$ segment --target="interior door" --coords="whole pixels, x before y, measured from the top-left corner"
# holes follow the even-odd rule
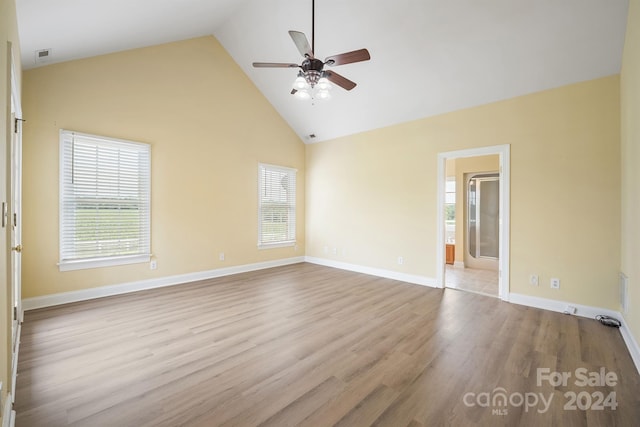
[[[22,122],[20,98],[17,84],[15,64],[12,60],[11,75],[11,104],[12,136],[10,146],[10,183],[11,191],[8,216],[8,227],[11,233],[11,251],[10,272],[13,308],[12,319],[12,398],[15,399],[15,386],[17,374],[17,361],[20,332],[20,325],[22,321],[21,290],[22,215]]]
[[[467,182],[467,211],[466,232],[467,240],[465,262],[466,267],[472,268],[498,270],[500,231],[500,214],[499,210],[500,202],[499,188],[500,182],[499,174],[475,174],[468,177]]]

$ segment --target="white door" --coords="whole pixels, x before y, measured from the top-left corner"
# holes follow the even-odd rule
[[[21,293],[21,264],[22,240],[21,231],[22,217],[21,213],[22,191],[22,120],[20,98],[17,85],[15,63],[12,61],[11,90],[11,105],[12,135],[10,147],[10,181],[11,191],[7,224],[11,232],[11,257],[10,270],[13,309],[12,318],[12,398],[15,399],[15,386],[17,374],[17,361],[20,333],[20,324],[22,320]]]

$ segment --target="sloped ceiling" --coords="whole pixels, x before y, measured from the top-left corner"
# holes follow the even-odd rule
[[[587,80],[620,73],[628,0],[316,0],[316,54],[319,58],[365,47],[370,51],[372,59],[366,62],[335,67],[336,71],[359,84],[350,92],[335,87],[330,101],[301,101],[290,95],[291,85],[296,75],[296,69],[254,69],[250,64],[255,61],[299,63],[302,59],[286,31],[301,30],[311,37],[311,0],[55,0],[16,0],[24,68],[36,67],[35,50],[52,48],[51,63],[211,34],[215,36],[264,95],[305,142],[316,142]]]

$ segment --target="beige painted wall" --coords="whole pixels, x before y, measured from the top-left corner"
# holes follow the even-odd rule
[[[511,146],[511,292],[607,308],[617,308],[618,272],[620,265],[620,107],[618,75],[455,112],[308,146],[306,154],[307,182],[307,255],[434,278],[436,274],[437,210],[437,153],[461,149],[506,144]],[[541,284],[538,288],[527,285],[530,273],[540,274]],[[549,277],[560,277],[560,290],[549,289]],[[404,256],[404,265],[397,265],[397,256]],[[323,250],[337,247],[336,254]]]
[[[625,317],[637,342],[640,343],[640,222],[640,94],[640,0],[631,0],[630,2],[621,76],[622,176],[622,270],[629,278],[629,293],[628,312]]]
[[[0,155],[0,202],[4,201],[8,202],[10,198],[7,191],[8,173],[8,147],[11,140],[11,104],[9,48],[9,43],[15,53],[14,57],[17,64],[18,80],[20,80],[20,49],[18,37],[15,0],[0,0]],[[0,232],[0,257],[0,380],[4,384],[2,392],[2,402],[4,403],[7,392],[11,385],[11,348],[12,292],[10,284],[10,275],[8,259],[8,253],[11,243],[8,229],[3,227]]]
[[[482,156],[452,159],[454,165],[454,171],[456,178],[456,235],[455,258],[456,262],[462,263],[465,259],[466,217],[466,211],[465,207],[466,201],[465,178],[465,174],[477,172],[499,172],[500,155],[489,155],[487,156]],[[449,164],[448,160],[447,169]]]
[[[212,36],[42,67],[24,72],[24,109],[28,122],[24,134],[24,219],[23,294],[25,298],[76,290],[304,255],[305,162],[304,145],[216,40]],[[149,143],[152,147],[152,252],[158,263],[158,270],[151,271],[147,263],[124,266],[65,272],[58,272],[58,220],[59,133],[60,128]],[[257,249],[257,170],[259,161],[298,169],[297,214],[298,251],[293,247],[261,250]],[[225,252],[225,261],[218,261],[219,252]]]

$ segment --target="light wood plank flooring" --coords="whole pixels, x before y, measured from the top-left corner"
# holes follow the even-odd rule
[[[308,264],[290,266],[27,312],[22,331],[16,405],[18,426],[258,426],[473,426],[637,426],[640,419],[640,380],[618,330],[603,326],[592,320],[509,304],[493,298],[450,290],[441,290]],[[597,372],[601,367],[618,375],[615,387],[577,387],[572,379],[566,386],[536,385],[537,368],[570,373],[581,367]],[[541,393],[552,402],[549,409],[512,405],[483,407],[475,403],[482,393],[492,393],[500,386],[508,394]],[[616,393],[617,410],[564,410],[566,392]]]

